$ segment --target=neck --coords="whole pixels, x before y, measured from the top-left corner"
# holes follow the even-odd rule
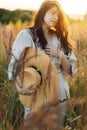
[[[42,27],[44,34],[44,36],[48,36],[49,34],[49,27],[47,25],[43,24]]]
[[[51,39],[52,37],[53,36],[49,33],[49,29],[51,29],[45,24],[43,24],[42,27],[44,34],[45,37],[48,43]]]

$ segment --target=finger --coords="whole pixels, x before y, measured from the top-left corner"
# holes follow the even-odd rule
[[[24,93],[27,94],[32,94],[36,91],[34,90],[28,90]]]
[[[50,45],[48,43],[45,47],[46,49],[46,47],[50,47]]]
[[[19,93],[19,91],[20,91],[22,87],[20,86],[18,82],[15,82],[15,86]]]
[[[31,89],[33,89],[33,86],[36,84],[34,83],[29,86],[26,86],[26,88]]]
[[[49,51],[44,52],[47,54],[51,54],[51,52]]]
[[[51,52],[51,49],[45,49],[45,52]]]
[[[45,47],[45,49],[49,49],[50,51],[51,47]]]
[[[51,50],[51,48],[45,48],[45,50]]]
[[[35,91],[36,90],[31,90],[24,88],[19,92],[21,95],[30,95],[34,93]]]

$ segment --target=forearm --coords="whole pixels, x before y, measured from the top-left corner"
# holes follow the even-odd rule
[[[14,66],[16,59],[12,56],[11,60],[8,66],[8,76],[9,80],[13,80],[13,78]]]
[[[59,64],[62,68],[63,72],[70,75],[71,73],[71,66],[69,61],[63,52],[59,50],[57,57],[58,57],[59,63]]]
[[[63,53],[61,60],[61,64],[62,68],[65,73],[70,75],[71,73],[71,66],[69,61]]]

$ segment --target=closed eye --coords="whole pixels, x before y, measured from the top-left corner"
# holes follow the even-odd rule
[[[52,11],[51,14],[54,15],[55,15],[56,12]]]

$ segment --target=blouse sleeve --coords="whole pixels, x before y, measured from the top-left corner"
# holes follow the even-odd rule
[[[16,61],[20,59],[21,56],[27,47],[33,47],[34,45],[33,40],[31,36],[27,30],[23,30],[21,31],[20,31],[15,40],[12,47],[12,53],[10,62],[8,66],[8,76],[9,80],[12,80],[13,78],[13,71],[15,71],[14,66]]]
[[[68,54],[67,58],[68,58],[71,65],[71,71],[72,73],[71,75],[72,77],[76,69],[76,57],[74,53],[72,52]]]

